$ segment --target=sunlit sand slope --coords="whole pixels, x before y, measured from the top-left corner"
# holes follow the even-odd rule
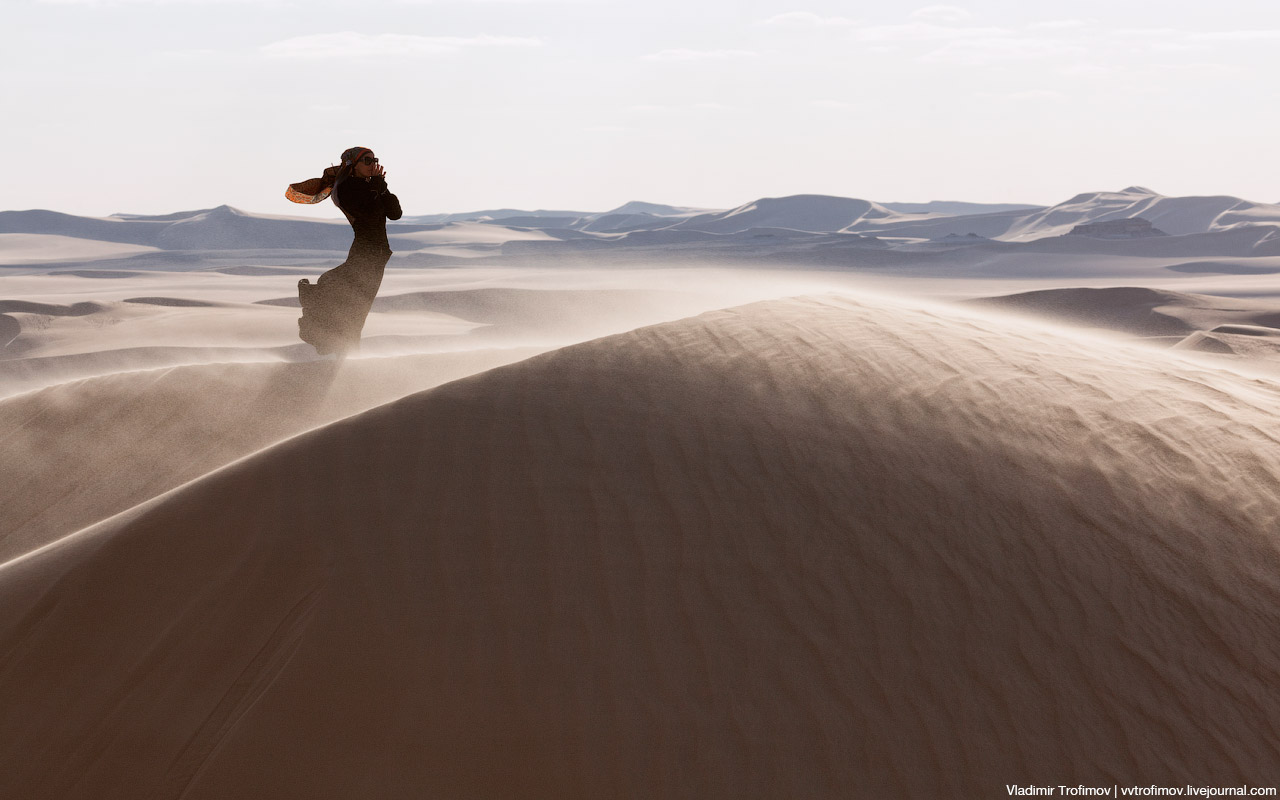
[[[0,471],[0,562],[97,522],[289,436],[442,383],[516,361],[541,351],[533,347],[456,353],[301,363],[216,363],[117,374],[71,382],[0,401]]]
[[[1139,287],[1109,287],[1105,288],[1059,288],[971,300],[973,304],[1016,312],[1033,313],[1060,321],[1151,337],[1181,337],[1198,330],[1206,332],[1224,324],[1266,326],[1280,325],[1280,309],[1274,301],[1259,301],[1185,293]]]
[[[1274,437],[1277,387],[1165,354],[942,310],[827,297],[755,304],[570,347],[406,398],[290,440],[0,570],[0,795],[25,798],[820,797],[1003,797],[1006,783],[1272,785],[1280,779],[1280,551],[1280,446]]]

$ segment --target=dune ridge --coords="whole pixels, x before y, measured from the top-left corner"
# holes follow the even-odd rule
[[[1228,196],[1166,197],[1138,186],[1115,192],[1087,192],[1052,206],[950,203],[898,204],[824,195],[767,196],[724,211],[631,203],[609,212],[491,210],[469,214],[439,214],[405,218],[388,226],[394,268],[431,268],[503,264],[524,267],[533,260],[547,266],[685,265],[693,261],[757,268],[763,264],[875,271],[904,266],[933,271],[939,249],[973,249],[960,259],[1000,256],[1021,259],[1030,253],[1077,256],[1075,267],[1092,270],[1097,258],[1141,262],[1148,259],[1196,259],[1189,269],[1275,271],[1265,260],[1280,256],[1280,206]],[[316,265],[341,256],[351,241],[345,222],[258,214],[224,207],[150,217],[83,218],[49,211],[3,211],[0,215],[0,262],[37,272],[74,270],[77,266],[116,271],[228,269]],[[1130,239],[1079,235],[1080,228],[1141,219],[1170,236]],[[956,277],[953,263],[945,258],[936,277]],[[1225,258],[1245,263],[1211,262]]]
[[[0,460],[6,479],[0,483],[0,563],[104,519],[292,435],[421,390],[541,352],[546,348],[512,348],[464,352],[300,363],[257,362],[199,364],[120,373],[65,383],[0,401]]]
[[[0,794],[27,797],[494,797],[993,796],[1010,783],[1267,785],[1280,779],[1280,649],[1272,633],[1280,622],[1280,444],[1272,433],[1277,386],[1164,353],[939,307],[833,296],[760,303],[579,344],[416,394],[288,440],[0,569],[0,734],[20,745],[0,753]]]
[[[1242,324],[1274,329],[1280,324],[1280,305],[1270,302],[1195,294],[1131,286],[1094,288],[1055,288],[994,297],[971,299],[968,303],[1017,312],[1032,313],[1050,319],[1149,337],[1179,337],[1195,331],[1211,331],[1223,325]]]

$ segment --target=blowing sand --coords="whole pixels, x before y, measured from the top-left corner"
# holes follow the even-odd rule
[[[7,465],[5,482],[0,483],[0,562],[8,559],[133,506],[284,438],[417,391],[533,355],[539,348],[508,349],[350,360],[344,362],[208,364],[115,374],[63,384],[0,401],[0,430],[10,432],[0,440],[0,462]]]
[[[570,346],[406,397],[280,442],[0,567],[0,777],[0,796],[29,798],[816,797],[991,797],[1012,783],[1274,785],[1280,781],[1280,651],[1273,634],[1280,622],[1280,444],[1274,436],[1278,386],[1184,355],[941,306],[832,295],[757,303]]]

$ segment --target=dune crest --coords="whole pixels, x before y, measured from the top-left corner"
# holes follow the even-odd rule
[[[526,347],[349,360],[340,365],[329,361],[302,363],[217,363],[120,373],[66,383],[16,397],[0,399],[0,430],[10,431],[0,442],[0,459],[7,480],[0,482],[0,563],[117,513],[290,436],[412,393],[541,352],[544,348]]]
[[[577,345],[423,392],[292,439],[0,569],[0,733],[20,746],[0,752],[0,795],[20,797],[545,797],[802,797],[995,796],[1009,783],[1274,784],[1280,739],[1280,550],[1280,444],[1272,433],[1277,387],[1159,353],[938,307],[827,297],[758,303]]]

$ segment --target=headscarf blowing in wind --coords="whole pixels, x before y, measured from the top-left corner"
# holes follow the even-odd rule
[[[385,266],[392,254],[386,232],[386,221],[400,219],[402,212],[398,198],[388,190],[384,171],[370,148],[354,147],[343,152],[339,166],[327,168],[321,177],[290,185],[286,191],[286,198],[294,202],[312,204],[331,198],[353,227],[354,238],[345,262],[321,275],[314,286],[306,278],[299,281],[299,298],[303,313],[299,323],[299,337],[322,355],[333,353],[340,358],[358,349],[362,328],[381,283]]]

